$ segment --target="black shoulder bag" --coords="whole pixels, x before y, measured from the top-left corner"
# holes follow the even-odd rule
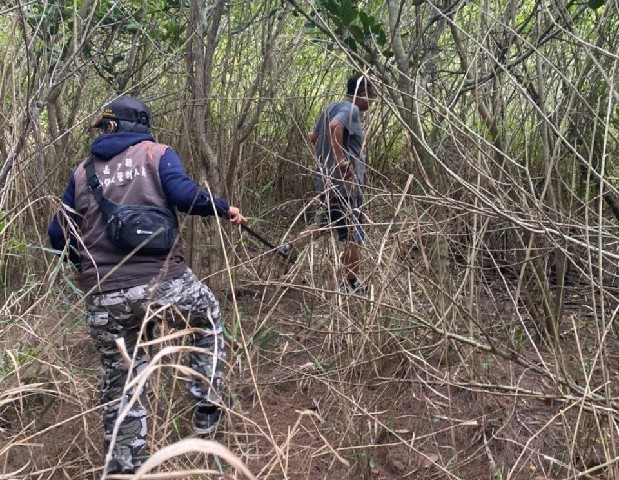
[[[134,205],[122,205],[114,203],[103,196],[103,189],[94,167],[94,158],[91,157],[84,165],[87,175],[87,183],[103,214],[107,236],[115,246],[121,250],[129,252],[137,249],[137,253],[144,255],[160,255],[168,253],[179,235],[178,221],[175,213],[168,208],[156,206]]]

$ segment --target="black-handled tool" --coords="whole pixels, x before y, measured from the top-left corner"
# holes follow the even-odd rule
[[[285,259],[288,263],[294,263],[294,258],[290,255],[285,253],[261,235],[243,223],[240,223],[240,228],[269,248]],[[216,206],[216,209],[220,216],[226,218],[230,218],[229,214]]]

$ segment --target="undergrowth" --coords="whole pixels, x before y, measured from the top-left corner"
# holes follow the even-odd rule
[[[313,240],[300,250],[298,262],[288,267],[253,241],[238,242],[240,232],[225,229],[228,259],[234,272],[234,287],[216,292],[225,312],[226,337],[230,353],[227,373],[229,404],[225,420],[212,440],[191,438],[191,407],[186,396],[183,337],[164,323],[157,338],[150,341],[151,368],[147,370],[150,462],[136,478],[330,478],[491,478],[495,479],[614,478],[616,453],[615,400],[617,361],[612,288],[592,290],[592,279],[580,278],[577,284],[565,287],[566,311],[558,345],[550,342],[518,293],[526,280],[477,264],[462,265],[451,241],[445,256],[435,256],[432,243],[445,227],[413,217],[410,205],[391,223],[380,223],[386,204],[367,210],[363,272],[369,291],[363,295],[340,294],[336,287],[340,276],[339,247],[330,234]],[[77,292],[71,268],[50,254],[21,276],[26,280],[20,288],[6,291],[1,315],[0,422],[2,478],[101,478],[104,459],[98,399],[98,357],[84,322],[83,300]],[[591,294],[606,304],[603,310],[589,310]],[[287,224],[276,227],[284,235]]]

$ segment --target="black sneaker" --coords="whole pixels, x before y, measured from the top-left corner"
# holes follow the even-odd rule
[[[363,294],[367,291],[367,286],[362,284],[358,278],[354,277],[355,278],[348,278],[342,281],[339,285],[339,292],[342,294],[350,293]]]
[[[119,474],[123,475],[134,474],[137,472],[137,468],[122,468],[118,467],[120,468],[109,469],[106,474],[106,476],[111,475],[115,475]]]
[[[298,256],[297,252],[292,243],[286,243],[276,248],[276,252],[280,255],[285,258],[287,262],[292,264],[296,262]]]
[[[222,415],[221,409],[216,406],[210,405],[208,406],[200,406],[196,408],[193,418],[193,430],[196,435],[208,435],[215,431]]]

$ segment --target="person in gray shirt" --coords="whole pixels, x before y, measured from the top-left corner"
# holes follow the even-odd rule
[[[335,229],[341,242],[345,242],[344,253],[344,277],[339,287],[342,293],[358,290],[362,285],[359,277],[360,263],[360,253],[364,235],[359,222],[359,209],[363,203],[363,192],[366,165],[363,150],[364,132],[360,116],[361,112],[367,111],[376,94],[369,80],[361,75],[348,79],[346,97],[341,101],[327,106],[318,118],[310,139],[315,148],[315,152],[318,168],[315,173],[314,180],[316,190],[321,193],[321,198],[327,210],[317,223],[309,226],[300,233],[295,242],[310,238],[311,234]],[[295,254],[292,242],[279,246],[279,253],[291,257]]]

